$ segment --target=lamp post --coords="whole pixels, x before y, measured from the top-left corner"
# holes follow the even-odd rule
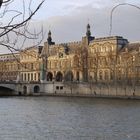
[[[42,60],[41,69],[41,82],[44,82],[46,79],[46,56],[44,56],[46,55],[42,56]]]
[[[0,8],[1,8],[3,1],[4,0],[0,0]]]

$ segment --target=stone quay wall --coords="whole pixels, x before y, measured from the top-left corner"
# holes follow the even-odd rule
[[[39,94],[42,95],[55,95],[60,96],[58,95],[67,96],[94,96],[101,97],[99,96],[106,97],[138,97],[139,99],[140,95],[140,87],[139,85],[135,86],[118,85],[106,84],[99,84],[81,83],[44,83],[42,89],[42,93]]]
[[[52,96],[72,96],[97,97],[108,97],[131,98],[135,98],[140,99],[140,85],[133,85],[115,84],[106,84],[100,83],[96,84],[92,83],[88,83],[66,82],[43,82],[41,83],[18,83],[14,85],[16,87],[14,88],[13,88],[8,85],[0,85],[2,86],[9,87],[11,90],[8,90],[8,92],[12,91],[13,96],[14,95],[31,95]],[[13,94],[13,91],[15,91],[15,93]],[[4,93],[3,91],[2,93]],[[7,93],[7,90],[6,91]]]

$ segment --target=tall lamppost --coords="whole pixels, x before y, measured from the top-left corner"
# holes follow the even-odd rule
[[[0,8],[1,8],[3,1],[4,0],[0,0]]]
[[[43,55],[42,58],[41,71],[41,82],[44,82],[46,79],[46,66],[47,56],[45,55]]]

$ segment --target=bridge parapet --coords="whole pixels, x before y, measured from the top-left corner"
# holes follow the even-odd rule
[[[14,84],[2,83],[4,84],[0,83],[0,87],[4,87],[9,89],[14,90],[16,89],[16,84]]]
[[[43,87],[42,89],[43,85],[39,82],[31,82],[33,83],[25,82],[20,83],[22,82],[19,83],[18,81],[18,83],[14,82],[4,82],[6,83],[0,82],[0,87],[3,88],[8,89],[12,91],[17,95],[29,95],[40,94],[40,92],[43,92]]]

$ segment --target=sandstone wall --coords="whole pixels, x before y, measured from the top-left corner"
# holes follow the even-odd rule
[[[101,84],[95,85],[95,84],[77,83],[69,83],[65,84],[61,83],[52,83],[44,85],[44,91],[43,95],[61,95],[65,95],[82,96],[108,96],[115,97],[113,96],[124,97],[133,97],[140,96],[140,86],[136,86],[134,87],[130,86],[114,85],[107,85]]]

